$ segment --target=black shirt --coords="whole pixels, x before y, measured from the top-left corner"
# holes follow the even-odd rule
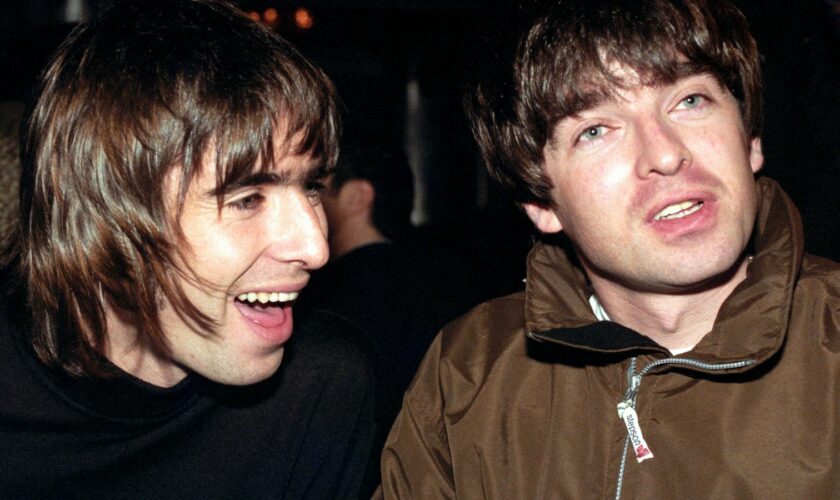
[[[159,388],[126,374],[108,380],[72,378],[39,362],[28,341],[22,305],[0,304],[0,498],[356,498],[368,456],[373,429],[372,408],[372,377],[368,359],[344,336],[345,323],[325,313],[314,313],[300,320],[277,373],[265,381],[248,387],[223,386],[193,374],[172,388]]]
[[[370,494],[379,482],[379,456],[389,430],[401,406],[403,395],[410,383],[429,345],[443,326],[481,301],[471,277],[473,270],[466,262],[438,250],[431,245],[400,245],[386,242],[366,245],[353,250],[332,261],[322,269],[314,273],[302,305],[325,309],[349,321],[358,328],[360,339],[374,356],[377,378],[376,401],[376,418],[377,426],[369,471],[362,490],[363,494]]]

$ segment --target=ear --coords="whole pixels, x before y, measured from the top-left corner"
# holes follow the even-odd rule
[[[753,173],[757,173],[762,167],[764,162],[761,139],[759,138],[753,138],[750,144],[749,159],[751,167]]]
[[[523,203],[522,205],[526,214],[540,232],[545,233],[557,233],[563,229],[562,225],[553,209],[545,206],[532,203]]]
[[[355,214],[365,212],[369,212],[372,208],[375,196],[375,190],[373,186],[369,181],[362,179],[354,179],[346,181],[341,187],[339,194],[340,202],[348,213]]]

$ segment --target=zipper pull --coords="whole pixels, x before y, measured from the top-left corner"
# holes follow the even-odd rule
[[[635,407],[635,401],[637,393],[641,380],[641,375],[633,373],[635,366],[634,362],[628,369],[628,387],[625,393],[622,401],[618,403],[617,407],[619,419],[623,419],[624,412],[627,408],[631,408]]]
[[[638,420],[638,416],[634,408],[628,405],[622,409],[621,406],[627,402],[623,402],[618,404],[621,417],[626,427],[632,448],[638,462],[640,463],[648,459],[655,458],[643,436]]]
[[[624,422],[633,451],[639,464],[643,461],[655,457],[644,439],[639,423],[637,413],[635,410],[635,404],[639,386],[640,386],[642,375],[635,373],[636,359],[633,357],[627,371],[628,381],[628,387],[624,395],[623,400],[618,403],[617,408],[618,416]]]

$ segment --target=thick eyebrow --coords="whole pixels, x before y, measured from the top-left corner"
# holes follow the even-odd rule
[[[207,195],[213,197],[220,197],[226,194],[234,192],[244,188],[268,185],[279,185],[289,183],[289,175],[285,172],[278,173],[272,172],[257,172],[234,181],[218,185],[208,191]]]
[[[207,192],[208,196],[218,198],[230,193],[247,188],[259,186],[268,186],[287,185],[291,183],[298,182],[303,185],[307,185],[324,178],[328,175],[328,167],[321,162],[313,163],[313,164],[294,179],[289,171],[275,172],[269,171],[259,172],[255,172],[240,179],[214,187]]]
[[[575,102],[567,114],[558,118],[557,122],[567,117],[574,117],[608,102],[614,102],[621,99],[619,91],[623,89],[627,90],[639,85],[643,86],[660,88],[675,85],[684,80],[696,77],[708,77],[716,81],[721,88],[725,88],[721,81],[710,71],[704,67],[689,63],[684,63],[679,65],[671,79],[650,75],[641,77],[639,81],[627,81],[620,78],[614,81],[607,80],[594,83],[589,90],[580,91],[575,98]]]

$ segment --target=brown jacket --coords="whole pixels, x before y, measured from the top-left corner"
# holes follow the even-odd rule
[[[643,336],[612,322],[595,322],[585,278],[557,247],[539,243],[530,254],[526,292],[488,302],[443,330],[431,347],[406,397],[383,454],[381,498],[560,499],[615,498],[627,429],[618,416],[617,404],[625,398],[631,357],[636,359],[637,370],[650,369],[649,363],[671,357],[667,351]],[[754,237],[754,256],[746,278],[723,304],[714,327],[693,350],[643,375],[634,403],[643,435],[654,457],[639,463],[630,449],[623,475],[622,498],[809,499],[840,498],[840,266],[827,260],[803,255],[801,225],[796,209],[776,183],[765,179],[759,181],[760,206]]]

